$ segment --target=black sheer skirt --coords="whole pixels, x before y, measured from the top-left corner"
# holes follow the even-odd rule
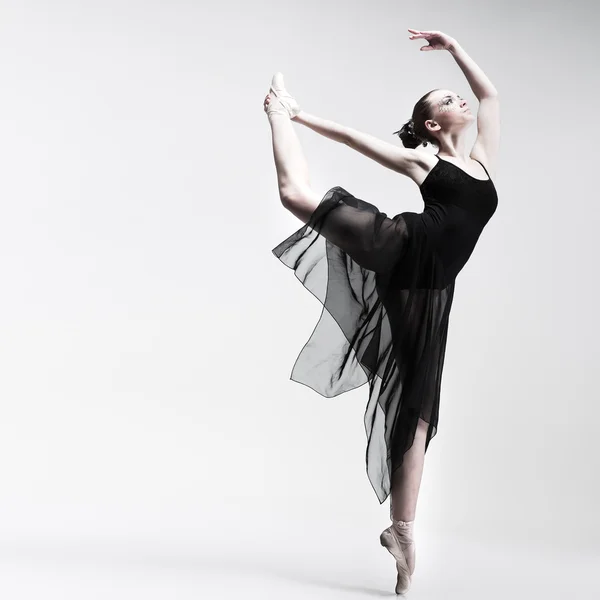
[[[297,278],[323,305],[321,317],[294,364],[290,379],[308,386],[323,396],[330,398],[369,383],[369,397],[364,417],[367,438],[366,469],[368,477],[381,504],[390,494],[393,472],[402,465],[404,455],[413,443],[418,420],[422,419],[428,423],[425,451],[437,432],[440,391],[449,317],[455,281],[446,282],[443,266],[427,233],[423,213],[404,212],[391,218],[371,204],[336,186],[328,191],[305,225],[273,249],[273,254],[294,271]]]

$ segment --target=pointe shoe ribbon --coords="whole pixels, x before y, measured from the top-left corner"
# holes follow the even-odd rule
[[[278,103],[270,103],[270,104],[267,110],[268,113],[275,112],[282,112],[281,107],[283,108],[291,119],[301,112],[301,109],[297,102],[287,91],[284,84],[283,75],[281,72],[276,72],[273,77],[270,88],[270,92],[279,100],[280,107],[275,105]]]
[[[410,589],[412,572],[407,561],[405,550],[409,548],[414,542],[411,536],[412,526],[414,522],[398,521],[393,521],[393,524],[382,532],[380,536],[380,543],[384,547],[395,557],[398,576],[395,590],[397,594],[402,594]]]

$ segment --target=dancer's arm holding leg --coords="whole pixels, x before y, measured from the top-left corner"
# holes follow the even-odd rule
[[[411,176],[416,164],[421,166],[421,154],[414,149],[402,148],[379,139],[374,136],[320,117],[302,111],[291,120],[306,126],[318,133],[328,138],[346,145],[386,167],[404,175]]]

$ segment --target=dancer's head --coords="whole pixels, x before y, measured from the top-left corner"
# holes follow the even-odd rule
[[[428,142],[440,146],[439,136],[444,133],[451,133],[455,134],[464,130],[474,121],[475,117],[462,98],[456,93],[446,89],[435,89],[422,96],[414,106],[412,118],[404,124],[400,130],[395,132],[400,138],[404,146],[410,148],[415,148],[422,144],[426,146]]]

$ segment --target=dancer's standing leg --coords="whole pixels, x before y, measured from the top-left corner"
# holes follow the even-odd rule
[[[406,559],[411,574],[415,567],[415,545],[413,539],[413,527],[416,514],[416,508],[423,470],[426,437],[429,424],[421,419],[419,419],[413,443],[410,449],[405,453],[402,466],[393,472],[390,500],[390,516],[392,520],[393,526],[398,534],[399,543]]]
[[[425,446],[427,431],[429,424],[421,419],[419,419],[414,441],[410,449],[405,453],[402,466],[393,472],[390,502],[390,513],[395,520],[411,521],[415,519],[418,496],[423,473]]]

